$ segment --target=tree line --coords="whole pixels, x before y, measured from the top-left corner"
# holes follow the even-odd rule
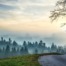
[[[38,41],[32,42],[28,41],[27,43],[27,41],[23,41],[22,45],[19,45],[16,41],[12,41],[10,37],[8,41],[7,42],[4,38],[3,40],[3,37],[1,37],[0,44],[0,57],[4,57],[13,56],[21,55],[32,54],[36,54],[49,53],[55,52],[56,54],[56,52],[59,53],[66,53],[66,47],[58,46],[56,46],[53,42],[50,47],[47,47],[45,41],[44,43],[41,39],[38,43]]]

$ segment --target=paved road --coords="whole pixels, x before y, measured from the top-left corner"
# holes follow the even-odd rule
[[[43,66],[66,66],[66,55],[49,55],[47,56],[41,56],[38,60],[39,63]]]

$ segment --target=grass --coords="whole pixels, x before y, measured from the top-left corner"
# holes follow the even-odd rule
[[[40,56],[47,55],[59,55],[59,53],[48,53],[44,54],[40,54],[30,55],[21,56],[15,57],[10,58],[0,59],[0,66],[40,66],[39,62],[38,64],[38,59]]]

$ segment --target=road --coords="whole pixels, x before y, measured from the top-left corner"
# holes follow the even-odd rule
[[[39,62],[41,66],[66,66],[66,55],[46,55],[48,56],[43,56],[39,57],[38,62]]]

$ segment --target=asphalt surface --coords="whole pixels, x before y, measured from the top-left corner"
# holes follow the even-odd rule
[[[48,56],[43,56],[39,57],[38,62],[39,62],[41,66],[66,66],[66,55],[46,55]]]

